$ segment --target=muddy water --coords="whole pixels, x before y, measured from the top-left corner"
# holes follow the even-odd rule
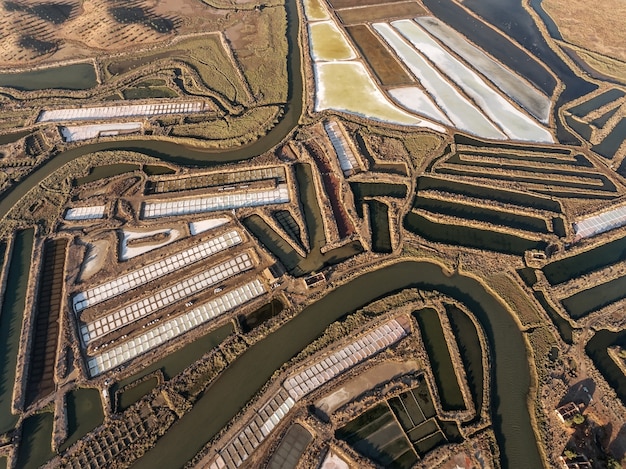
[[[26,419],[23,424],[22,431],[22,439],[19,446],[17,467],[21,469],[36,469],[53,457],[54,453],[52,451],[51,444],[53,424],[53,414],[49,412],[37,414]]]
[[[101,399],[99,390],[83,388],[71,391],[66,396],[67,417],[68,425],[68,438],[61,448],[63,450],[69,447],[89,432],[101,424],[104,418]]]
[[[191,411],[171,427],[167,434],[157,442],[154,448],[135,464],[135,468],[181,467],[199,451],[253,396],[271,376],[273,372],[321,334],[330,323],[374,300],[404,288],[415,287],[427,290],[438,290],[465,303],[476,316],[486,333],[493,357],[493,399],[491,403],[495,430],[502,453],[503,466],[509,468],[540,468],[542,465],[531,424],[526,400],[530,382],[530,375],[525,344],[515,321],[498,300],[490,295],[479,282],[471,278],[456,274],[449,276],[436,264],[415,261],[398,263],[361,276],[331,292],[314,304],[308,307],[281,328],[253,346],[229,367],[199,400]]]
[[[24,91],[31,91],[48,89],[83,90],[95,87],[97,83],[96,75],[94,67],[92,63],[81,63],[64,66],[49,68],[18,73],[8,73],[0,74],[0,86],[9,87]]]
[[[30,129],[25,131],[13,132],[11,133],[0,135],[0,145],[3,145],[15,142],[20,139],[25,137],[31,133]]]
[[[457,307],[453,305],[446,305],[446,311],[450,321],[451,327],[455,335],[466,374],[470,391],[473,398],[477,416],[482,412],[483,402],[484,372],[482,359],[483,355],[477,330],[475,324],[467,314]]]
[[[0,434],[12,429],[17,422],[17,417],[11,413],[11,404],[16,375],[17,358],[23,317],[26,299],[34,237],[34,229],[17,232],[14,241],[10,263],[8,267],[6,287],[0,314]]]
[[[596,332],[586,345],[585,350],[608,383],[616,392],[623,403],[626,403],[626,376],[616,364],[606,351],[609,346],[619,345],[626,349],[626,329],[619,332],[613,332],[606,330],[601,330]]]
[[[462,410],[466,408],[461,390],[459,385],[438,313],[433,309],[427,308],[419,311],[414,311],[413,316],[417,319],[424,344],[427,351],[441,400],[443,409],[446,410]]]

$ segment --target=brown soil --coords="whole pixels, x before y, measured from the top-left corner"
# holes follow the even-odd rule
[[[383,7],[377,6],[370,6],[353,8],[344,10],[340,10],[336,12],[344,24],[353,24],[386,20],[394,18],[404,18],[420,16],[427,14],[426,10],[420,5],[412,1],[384,5]]]
[[[585,49],[600,53],[604,55],[626,61],[626,51],[623,46],[626,42],[626,28],[624,28],[624,18],[626,18],[626,3],[621,0],[604,0],[600,2],[590,2],[583,0],[544,0],[542,6],[555,22],[566,41]]]
[[[196,0],[159,1],[153,0],[134,0],[115,6],[106,0],[67,0],[61,3],[43,3],[52,7],[44,10],[20,3],[17,8],[14,2],[0,2],[0,36],[3,46],[0,50],[0,66],[16,67],[89,57],[98,51],[126,51],[130,48],[143,47],[170,40],[177,35],[204,29],[222,18],[224,14]],[[62,14],[54,14],[53,6],[67,7]]]

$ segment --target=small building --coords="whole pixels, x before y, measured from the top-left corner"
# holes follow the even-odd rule
[[[326,279],[324,274],[320,272],[321,273],[314,274],[307,276],[304,280],[307,288],[313,288],[317,286],[326,281]]]
[[[562,456],[559,457],[561,464],[564,469],[591,469],[592,467],[591,463],[585,455],[577,455],[574,457],[570,458]]]
[[[564,423],[570,420],[575,416],[581,413],[581,410],[578,405],[572,402],[569,402],[560,407],[555,410],[557,417]]]

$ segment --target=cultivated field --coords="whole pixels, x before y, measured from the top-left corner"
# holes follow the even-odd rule
[[[204,28],[221,20],[223,15],[195,0],[189,0],[157,2],[150,0],[133,0],[125,2],[112,2],[105,0],[67,0],[62,2],[47,2],[33,5],[15,2],[1,2],[0,7],[0,36],[3,46],[0,50],[0,66],[18,66],[88,57],[98,51],[124,51],[131,47],[143,47],[172,39],[175,35],[188,33],[199,27]]]

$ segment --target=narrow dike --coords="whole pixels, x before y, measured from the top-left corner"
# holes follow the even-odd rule
[[[54,391],[54,367],[56,355],[59,329],[59,319],[63,286],[67,240],[61,240],[47,241],[44,246],[44,252],[42,258],[43,269],[39,289],[33,338],[31,342],[30,368],[26,396],[26,404],[28,405]]]

